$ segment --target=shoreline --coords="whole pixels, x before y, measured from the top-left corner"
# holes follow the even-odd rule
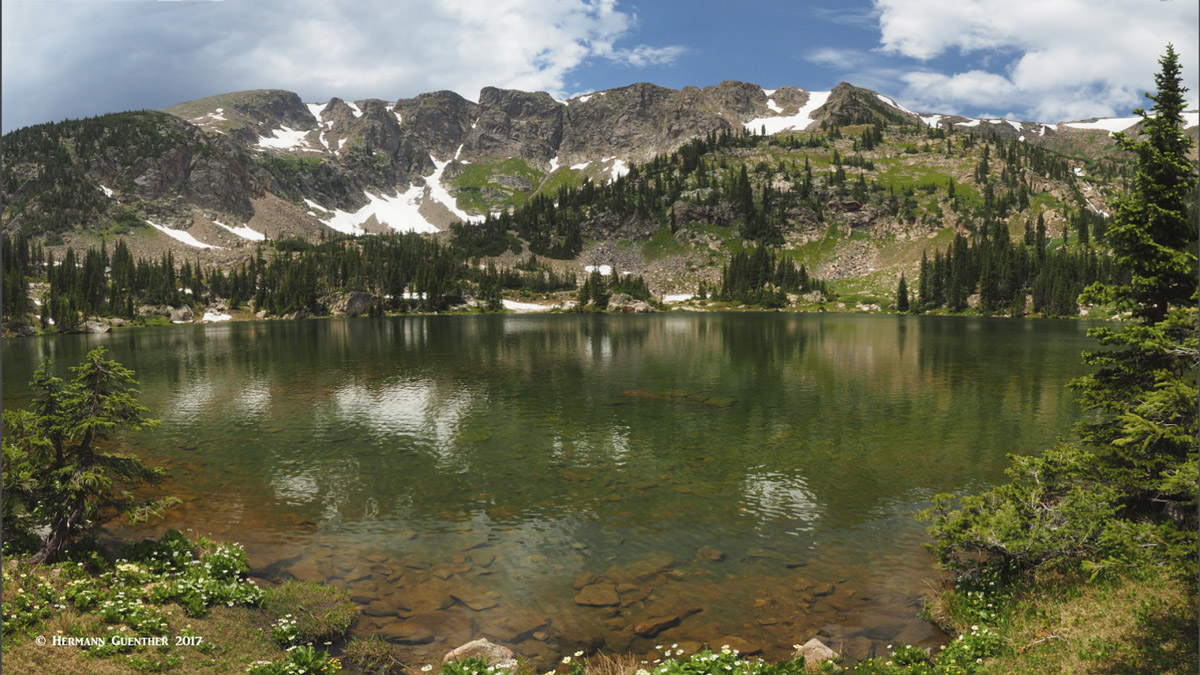
[[[512,301],[522,307],[510,307],[497,311],[482,310],[476,307],[456,308],[442,312],[410,312],[388,313],[375,317],[330,313],[273,316],[257,316],[248,310],[227,310],[238,314],[225,314],[223,319],[173,321],[160,319],[147,322],[143,319],[130,320],[119,317],[88,317],[81,329],[65,332],[38,330],[30,324],[5,324],[1,338],[48,337],[63,335],[104,334],[112,331],[177,326],[220,325],[227,324],[284,321],[435,316],[596,314],[605,315],[644,314],[700,314],[722,312],[776,314],[825,314],[887,316],[987,318],[1021,320],[1074,320],[1104,322],[1125,322],[1126,316],[1114,315],[1104,318],[1082,314],[1071,316],[1020,315],[938,311],[917,313],[873,308],[862,309],[841,307],[831,309],[818,306],[794,306],[782,308],[766,308],[742,305],[733,307],[726,303],[712,307],[703,307],[681,303],[639,312],[589,309],[581,311],[559,305],[544,305]],[[535,305],[545,309],[531,309]]]

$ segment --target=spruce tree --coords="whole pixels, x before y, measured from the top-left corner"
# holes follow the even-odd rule
[[[909,312],[909,300],[907,286],[904,274],[902,273],[898,284],[897,293],[897,310],[900,312]]]
[[[1076,382],[1084,408],[1099,411],[1100,419],[1079,424],[1083,440],[1101,449],[1102,469],[1132,503],[1148,509],[1156,504],[1183,505],[1194,515],[1197,498],[1197,300],[1196,213],[1188,207],[1194,203],[1197,180],[1196,167],[1186,156],[1193,142],[1182,130],[1183,96],[1177,54],[1169,45],[1156,79],[1158,94],[1146,96],[1156,102],[1152,115],[1140,109],[1134,112],[1143,117],[1144,140],[1136,141],[1120,134],[1119,143],[1138,158],[1138,169],[1130,192],[1118,199],[1109,238],[1116,263],[1131,272],[1130,286],[1104,288],[1094,284],[1085,296],[1105,296],[1130,309],[1135,320],[1121,330],[1100,327],[1091,332],[1107,349],[1086,354],[1085,361],[1099,369]]]
[[[1198,265],[1195,249],[1197,221],[1188,204],[1195,202],[1196,166],[1186,158],[1192,142],[1183,132],[1180,114],[1183,100],[1177,55],[1169,45],[1158,76],[1153,117],[1142,110],[1144,141],[1120,137],[1121,145],[1137,158],[1138,168],[1131,192],[1118,200],[1109,236],[1116,262],[1133,276],[1129,286],[1090,286],[1082,298],[1114,302],[1131,310],[1134,319],[1119,330],[1104,326],[1088,332],[1103,348],[1083,355],[1094,372],[1073,382],[1088,417],[1075,426],[1081,442],[1061,444],[1038,457],[1015,457],[1008,473],[1013,480],[978,496],[964,497],[958,510],[947,509],[949,495],[940,495],[924,516],[933,521],[934,549],[944,565],[962,570],[977,569],[982,561],[1031,570],[1068,562],[1096,574],[1109,570],[1118,574],[1167,564],[1195,595],[1197,587],[1197,507],[1200,502],[1200,467],[1197,370],[1200,342],[1197,336]],[[1054,304],[1065,302],[1065,250],[1049,256],[1035,292],[1035,303],[1050,283]]]

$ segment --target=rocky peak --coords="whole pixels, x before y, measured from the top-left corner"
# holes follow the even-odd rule
[[[532,93],[488,87],[480,92],[479,115],[464,144],[464,156],[472,160],[485,159],[502,159],[516,156],[537,164],[544,164],[557,155],[563,134],[564,106],[544,92]]]
[[[857,87],[842,81],[832,90],[826,103],[814,113],[813,118],[824,124],[835,126],[911,121],[918,118],[886,102],[875,92]]]
[[[394,109],[401,114],[403,119],[402,128],[409,139],[416,145],[426,149],[441,161],[449,160],[464,141],[479,113],[479,106],[450,91],[440,91],[420,95],[411,99],[402,99],[396,102]]]

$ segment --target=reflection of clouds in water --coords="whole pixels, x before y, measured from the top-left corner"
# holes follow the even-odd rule
[[[613,428],[610,439],[611,443],[610,459],[618,466],[624,465],[629,455],[629,432],[628,428]]]
[[[388,436],[403,436],[420,442],[420,446],[436,453],[443,468],[462,463],[462,458],[455,452],[454,440],[461,418],[467,410],[471,400],[469,395],[457,391],[440,389],[436,383],[418,381],[371,387],[357,383],[346,385],[337,389],[332,396],[332,413],[341,421],[364,425],[378,434]],[[468,467],[456,467],[462,471]]]
[[[814,524],[823,514],[825,507],[817,502],[812,492],[807,489],[806,482],[802,477],[787,475],[775,472],[751,472],[745,478],[745,497],[743,501],[744,508],[758,517],[759,521],[787,519],[796,522],[796,527],[789,528],[791,532],[801,532],[814,530]]]
[[[183,385],[171,395],[161,414],[162,419],[174,422],[189,421],[200,416],[207,416],[212,414],[217,393],[216,387],[211,379],[206,377],[198,377],[181,384]]]
[[[243,389],[233,400],[233,408],[235,412],[247,417],[253,417],[265,414],[269,408],[271,397],[269,385],[265,379],[260,378],[246,383]]]

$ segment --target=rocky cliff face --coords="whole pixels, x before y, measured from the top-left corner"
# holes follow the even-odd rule
[[[476,104],[449,90],[389,102],[377,99],[305,103],[294,93],[276,90],[234,92],[176,105],[161,113],[132,113],[21,129],[5,137],[4,227],[48,231],[106,228],[130,213],[175,229],[225,232],[212,223],[280,222],[286,215],[288,232],[308,235],[332,227],[344,232],[433,230],[520,204],[540,190],[587,177],[599,183],[614,179],[635,164],[674,150],[691,139],[714,132],[769,129],[771,133],[830,125],[898,123],[976,131],[1032,143],[1105,143],[1108,133],[1087,127],[917,114],[874,92],[842,83],[830,92],[814,92],[788,87],[770,90],[745,82],[724,82],[716,86],[673,90],[644,82],[558,101],[546,94],[485,87]],[[625,228],[602,222],[591,235]],[[285,204],[287,213],[258,213]]]

